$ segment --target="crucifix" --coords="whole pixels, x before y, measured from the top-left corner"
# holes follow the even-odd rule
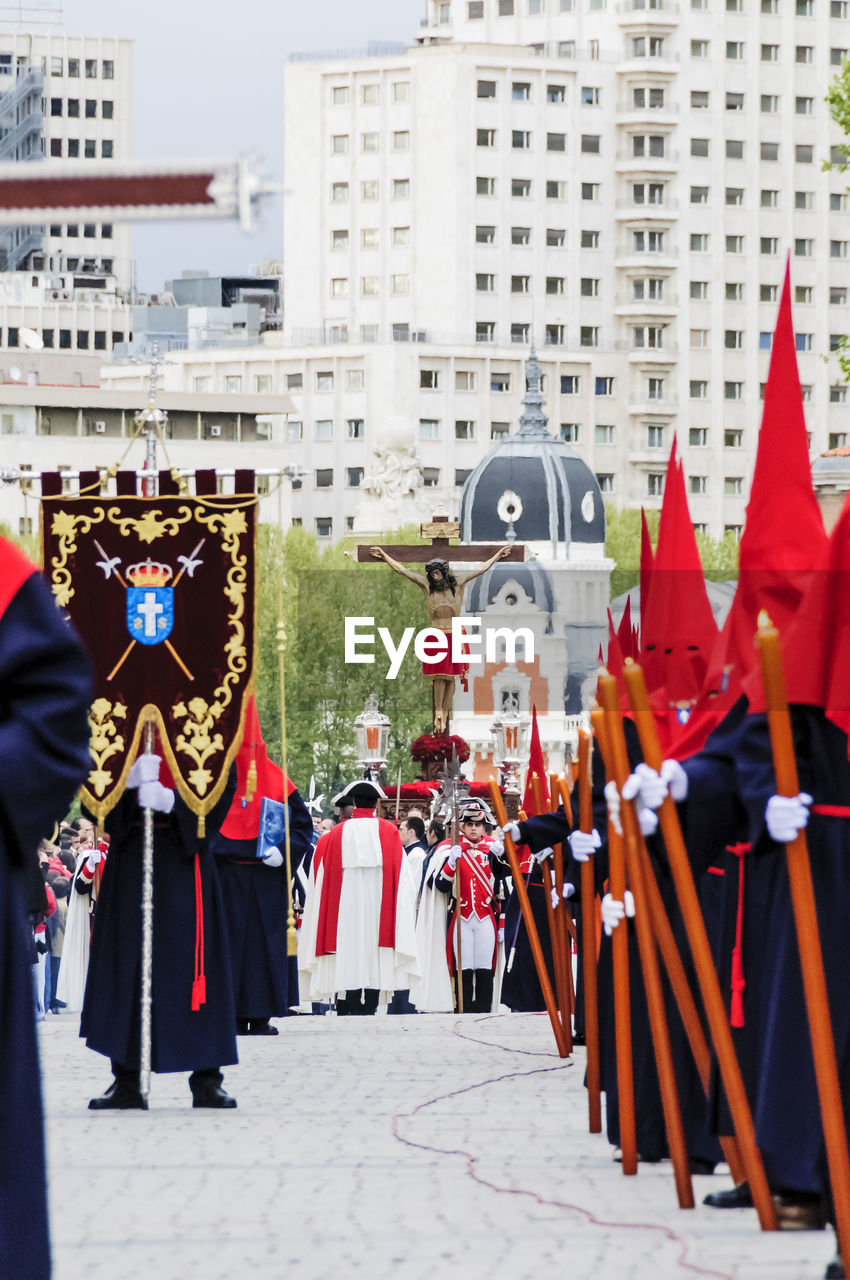
[[[423,664],[423,676],[432,681],[434,732],[447,733],[457,676],[465,678],[469,664],[453,661],[450,644],[452,620],[461,616],[464,586],[483,573],[499,560],[524,561],[525,547],[514,542],[503,546],[483,545],[452,545],[449,539],[459,537],[459,523],[439,513],[430,522],[420,526],[420,535],[431,540],[422,544],[386,547],[378,545],[357,547],[358,562],[382,559],[394,570],[425,591],[432,629],[446,634],[449,648],[437,661]],[[462,562],[479,561],[483,555],[488,559],[459,580],[450,572],[449,561]],[[425,574],[414,573],[404,565],[415,563],[425,565]]]

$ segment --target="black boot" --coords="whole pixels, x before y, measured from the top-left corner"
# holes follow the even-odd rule
[[[246,1035],[250,1033],[250,1021],[246,1018],[237,1018],[237,1035]]]
[[[248,1025],[248,1034],[258,1036],[275,1036],[279,1034],[278,1028],[271,1026],[268,1018],[263,1018],[259,1019],[251,1019]]]
[[[462,987],[463,1013],[469,1013],[474,1012],[474,970],[470,969],[462,969]]]
[[[720,1209],[753,1208],[753,1202],[748,1182],[744,1182],[731,1189],[709,1193],[703,1200],[703,1204]]]
[[[490,1014],[492,1005],[494,976],[492,970],[488,968],[475,970],[475,997],[473,1007],[473,1012]]]
[[[839,1253],[837,1251],[835,1256],[827,1265],[824,1275],[824,1280],[845,1280],[845,1270]]]
[[[223,1079],[222,1074],[217,1068],[195,1070],[190,1076],[189,1083],[193,1098],[193,1108],[230,1109],[237,1106],[236,1100],[225,1092],[221,1087]]]
[[[148,1110],[147,1100],[140,1093],[139,1071],[114,1062],[112,1066],[114,1081],[102,1096],[91,1099],[88,1105],[90,1109],[98,1111],[115,1109],[122,1110],[133,1109]]]

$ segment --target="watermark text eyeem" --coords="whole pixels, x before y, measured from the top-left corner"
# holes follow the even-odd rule
[[[533,662],[535,654],[534,632],[529,628],[483,627],[478,617],[460,617],[452,619],[450,634],[431,626],[417,631],[412,627],[405,627],[397,645],[387,627],[377,627],[377,635],[390,661],[386,679],[396,679],[412,639],[415,656],[424,664],[436,666],[448,659],[453,663],[471,665],[501,662],[512,664],[516,662],[518,643],[522,643],[522,662]],[[373,616],[346,616],[344,633],[344,660],[346,664],[374,664],[376,636]]]

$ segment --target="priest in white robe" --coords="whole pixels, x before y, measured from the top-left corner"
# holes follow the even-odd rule
[[[356,780],[334,799],[342,814],[342,822],[319,839],[312,860],[299,942],[299,981],[302,1001],[326,1002],[338,995],[337,1013],[373,1014],[379,1003],[387,1003],[395,990],[410,988],[419,973],[415,928],[417,886],[406,860],[397,827],[374,814],[378,800],[386,798],[380,787],[369,781]]]

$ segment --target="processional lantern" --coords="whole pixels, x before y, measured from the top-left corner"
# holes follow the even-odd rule
[[[354,724],[356,749],[358,753],[358,766],[364,770],[364,776],[374,781],[378,777],[388,758],[388,740],[391,723],[390,718],[380,712],[375,694],[371,694],[368,698],[363,712],[355,718]]]
[[[495,739],[494,759],[500,769],[500,784],[507,792],[517,792],[521,791],[520,767],[526,756],[529,719],[515,708],[504,710],[489,728]]]

